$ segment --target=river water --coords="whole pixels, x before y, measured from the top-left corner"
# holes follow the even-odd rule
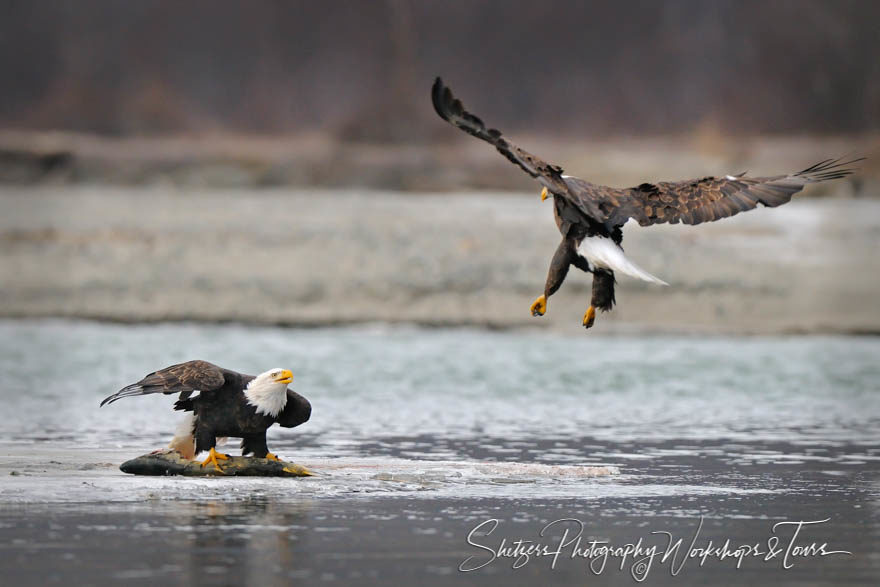
[[[0,322],[0,445],[7,477],[0,481],[4,546],[21,583],[63,582],[72,563],[81,581],[119,580],[222,583],[227,580],[281,584],[294,579],[343,583],[421,580],[442,585],[454,578],[529,584],[539,579],[587,580],[583,563],[550,565],[533,561],[517,571],[507,559],[463,575],[456,569],[466,558],[487,553],[466,543],[468,531],[487,518],[501,520],[497,536],[536,536],[544,525],[561,517],[589,521],[594,535],[622,543],[665,529],[689,537],[702,516],[708,536],[766,543],[772,523],[792,519],[831,520],[815,525],[815,537],[855,554],[811,557],[786,571],[776,561],[691,565],[690,581],[750,582],[755,579],[818,584],[837,578],[870,583],[880,569],[877,507],[880,447],[880,339],[869,337],[624,337],[569,336],[528,331],[433,330],[377,326],[330,329],[301,329],[193,324],[134,325],[52,320]],[[135,478],[118,472],[118,462],[165,445],[179,417],[167,396],[136,397],[99,409],[99,400],[156,369],[196,357],[251,374],[277,366],[293,370],[293,388],[313,402],[312,420],[296,429],[272,429],[269,449],[315,470],[317,477],[299,480]],[[170,557],[162,536],[184,534],[174,552],[182,559],[165,564],[118,555],[111,564],[87,547],[112,539],[119,555],[147,545]],[[84,548],[50,547],[66,531],[80,534]],[[604,570],[603,579],[631,582],[628,571]],[[28,570],[27,563],[44,558],[51,551],[46,568]],[[660,568],[651,572],[675,584],[681,579]],[[219,540],[225,556],[210,557]],[[269,552],[252,546],[271,539]]]

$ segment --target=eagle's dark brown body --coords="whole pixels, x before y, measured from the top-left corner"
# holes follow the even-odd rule
[[[180,396],[173,409],[194,412],[193,431],[196,453],[214,448],[218,437],[241,437],[242,455],[252,454],[257,457],[265,457],[269,452],[266,440],[266,430],[276,422],[283,427],[294,427],[307,421],[311,413],[311,406],[307,399],[291,390],[286,390],[287,399],[283,409],[275,416],[257,413],[257,408],[249,403],[244,393],[248,385],[255,377],[222,368],[205,361],[190,361],[149,374],[137,383],[128,386],[103,401],[102,406],[128,396],[156,393],[170,394],[179,392]],[[196,391],[200,392],[198,396],[190,397]]]
[[[546,162],[506,140],[500,131],[486,126],[481,119],[467,111],[441,79],[437,78],[432,88],[432,101],[437,114],[443,119],[467,133],[491,144],[504,156],[538,181],[545,189],[541,196],[552,195],[554,202],[554,214],[562,239],[551,261],[543,295],[532,304],[533,315],[543,315],[547,300],[561,286],[571,265],[594,274],[592,303],[584,317],[583,326],[591,327],[595,313],[594,308],[610,310],[614,302],[614,269],[650,281],[663,282],[628,262],[622,255],[622,227],[631,217],[642,226],[664,223],[698,224],[731,216],[758,206],[776,207],[787,202],[807,184],[841,178],[854,172],[848,165],[862,159],[846,161],[828,159],[797,173],[765,177],[749,177],[744,174],[670,182],[644,183],[632,188],[615,188],[593,184],[581,179],[564,175],[560,166]],[[614,268],[607,262],[608,256],[596,254],[590,260],[578,251],[586,239],[607,239],[600,247],[625,261]]]
[[[196,445],[196,453],[206,451],[215,446],[217,437],[236,437],[241,438],[242,455],[252,454],[257,457],[265,457],[269,452],[266,439],[266,430],[276,422],[283,427],[293,427],[303,423],[309,419],[311,411],[310,403],[305,398],[291,390],[287,390],[287,402],[283,410],[276,417],[257,413],[256,407],[248,403],[243,391],[254,377],[224,370],[225,385],[209,394],[201,394],[195,398],[176,401],[174,410],[192,411],[195,417],[194,426],[194,434]]]
[[[613,227],[610,231],[606,226],[583,215],[578,209],[564,198],[554,198],[554,219],[563,238],[552,258],[545,285],[544,296],[549,298],[560,288],[566,277],[570,266],[574,266],[584,272],[593,273],[593,281],[591,306],[603,311],[611,311],[615,302],[614,287],[615,281],[613,271],[590,266],[589,262],[577,251],[584,238],[601,237],[610,238],[615,244],[620,245],[622,241],[622,227]]]

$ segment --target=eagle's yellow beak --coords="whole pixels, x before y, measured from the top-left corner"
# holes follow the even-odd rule
[[[549,196],[549,193],[546,187],[545,186],[542,190],[541,195],[541,200],[542,202],[546,200]]]
[[[276,382],[280,383],[289,384],[293,381],[294,377],[290,370],[282,370],[280,374],[277,377]]]

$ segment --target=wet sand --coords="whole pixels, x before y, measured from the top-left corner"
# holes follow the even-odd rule
[[[550,205],[531,195],[472,193],[421,195],[386,192],[300,190],[180,190],[173,188],[42,187],[30,188],[0,187],[0,276],[0,315],[7,317],[63,316],[138,322],[188,320],[313,326],[373,322],[512,328],[532,327],[577,333],[590,295],[590,277],[575,270],[550,302],[547,316],[533,319],[527,308],[542,290],[548,263],[559,240]],[[659,332],[766,333],[880,333],[880,258],[875,253],[880,242],[880,200],[798,198],[782,208],[754,210],[720,222],[697,226],[625,227],[626,254],[671,285],[664,288],[620,276],[615,311],[600,315],[593,333]]]

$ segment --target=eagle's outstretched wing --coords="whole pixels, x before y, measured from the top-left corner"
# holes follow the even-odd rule
[[[848,166],[864,159],[827,159],[797,173],[767,177],[748,177],[743,174],[721,178],[710,177],[674,182],[644,183],[634,188],[620,189],[597,185],[572,177],[562,177],[562,167],[548,163],[512,144],[502,137],[500,131],[486,127],[482,120],[465,110],[462,104],[438,76],[432,88],[432,101],[439,116],[462,130],[495,146],[498,151],[544,185],[554,195],[563,197],[575,204],[581,212],[611,229],[623,225],[631,217],[643,226],[661,223],[697,224],[728,217],[761,205],[773,207],[786,203],[807,184],[842,178],[855,172]]]
[[[437,114],[446,121],[471,135],[490,143],[504,156],[537,180],[552,192],[563,194],[567,191],[561,176],[563,171],[561,167],[542,160],[506,140],[499,131],[493,128],[487,128],[481,119],[465,110],[461,101],[455,98],[448,86],[438,77],[432,88],[432,101]]]
[[[181,399],[186,399],[193,391],[209,392],[220,388],[225,382],[224,370],[208,361],[194,360],[165,368],[149,374],[140,381],[125,387],[119,391],[103,400],[100,405],[112,403],[124,397],[157,393],[169,394],[174,393],[181,393]]]
[[[775,207],[790,201],[792,195],[802,190],[806,184],[842,178],[853,173],[854,169],[848,166],[864,159],[860,158],[846,161],[828,159],[797,173],[767,177],[748,177],[743,174],[718,178],[712,177],[674,182],[645,183],[631,189],[618,189],[596,186],[580,180],[569,179],[569,193],[574,195],[581,209],[595,218],[598,210],[600,217],[596,218],[608,226],[621,226],[631,217],[643,226],[663,223],[681,223],[694,225],[727,217],[755,208],[759,205]]]

